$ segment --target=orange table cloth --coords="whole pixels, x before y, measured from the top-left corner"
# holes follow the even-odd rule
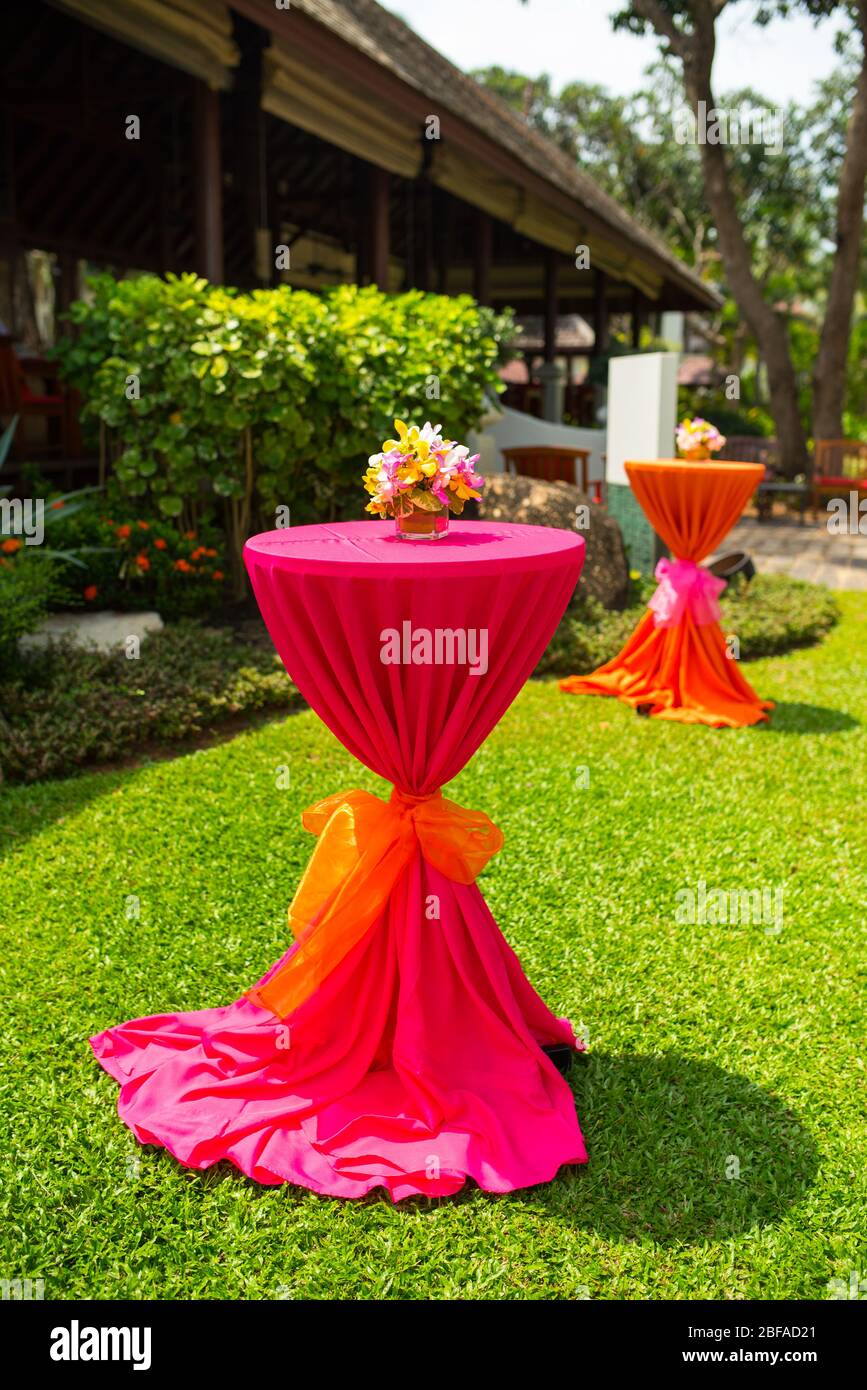
[[[620,654],[587,677],[573,676],[560,682],[560,689],[569,693],[612,695],[636,707],[649,707],[650,716],[682,722],[734,727],[750,725],[766,720],[773,702],[761,700],[742,675],[738,662],[727,655],[725,639],[718,622],[700,613],[698,622],[688,606],[674,625],[661,625],[657,614],[649,608]],[[712,552],[740,517],[749,498],[764,475],[763,466],[749,463],[691,462],[681,460],[628,461],[624,466],[636,497],[648,519],[678,561],[697,563]],[[670,567],[662,561],[658,570]]]

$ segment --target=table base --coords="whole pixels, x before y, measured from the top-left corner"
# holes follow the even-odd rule
[[[398,883],[382,919],[285,1024],[245,997],[225,1007],[141,1018],[96,1035],[90,1042],[102,1067],[121,1084],[118,1113],[141,1142],[165,1147],[184,1165],[201,1170],[225,1159],[261,1184],[296,1183],[321,1194],[356,1198],[381,1185],[395,1201],[414,1195],[445,1196],[457,1192],[469,1178],[487,1191],[504,1192],[552,1180],[561,1165],[588,1161],[570,1089],[541,1046],[557,1044],[583,1050],[567,1020],[556,1018],[533,990],[475,885],[455,884],[418,856]],[[422,908],[433,893],[441,905],[440,920],[427,921]],[[284,955],[262,982],[284,964]]]
[[[716,622],[696,626],[688,615],[677,627],[656,627],[653,612],[646,612],[620,654],[587,677],[569,677],[559,683],[565,693],[613,695],[651,717],[715,727],[743,727],[766,721],[773,702],[761,700],[743,676],[736,661],[728,657],[724,635]]]

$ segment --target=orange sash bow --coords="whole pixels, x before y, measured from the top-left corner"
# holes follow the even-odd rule
[[[252,1001],[284,1019],[298,1008],[369,930],[381,914],[398,879],[419,847],[426,861],[456,883],[471,884],[503,843],[503,834],[483,812],[470,811],[443,797],[440,791],[419,798],[393,789],[388,803],[362,789],[335,794],[302,812],[302,824],[320,838],[289,908],[288,921],[298,945],[284,965],[262,986],[245,992]]]

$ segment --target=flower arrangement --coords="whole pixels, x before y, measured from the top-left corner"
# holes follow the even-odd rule
[[[479,498],[485,480],[473,470],[480,455],[470,455],[467,446],[443,439],[440,426],[427,423],[421,428],[396,419],[394,423],[397,438],[384,441],[381,452],[370,457],[363,481],[370,498],[365,510],[381,518],[395,517],[397,534],[435,538],[447,532],[449,510],[460,515],[467,500]]]
[[[715,426],[700,417],[684,418],[677,428],[676,441],[679,452],[684,458],[695,461],[706,460],[725,445],[726,439]]]

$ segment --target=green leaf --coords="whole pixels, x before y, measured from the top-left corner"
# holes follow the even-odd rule
[[[408,495],[414,505],[419,509],[428,512],[438,512],[442,510],[442,505],[436,497],[429,490],[419,487],[415,487],[409,491]]]
[[[179,496],[172,494],[166,494],[158,498],[158,508],[165,515],[171,517],[176,517],[180,515],[183,508],[183,499]]]

